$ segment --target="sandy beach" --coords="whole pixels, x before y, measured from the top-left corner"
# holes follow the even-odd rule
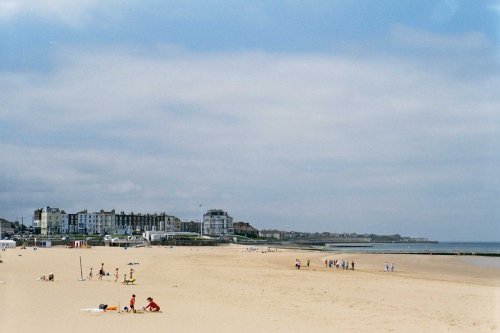
[[[343,254],[281,249],[276,252],[268,252],[261,248],[256,251],[247,251],[247,246],[226,246],[222,247],[186,247],[116,248],[95,247],[90,249],[44,248],[10,249],[1,252],[3,262],[0,266],[0,331],[7,332],[215,332],[500,332],[500,268],[483,265],[475,265],[473,259],[454,256],[356,254]],[[142,307],[150,295],[161,307],[162,312],[135,314],[111,311],[104,313],[81,311],[86,308],[96,308],[100,303],[125,307],[133,293],[137,296],[137,306]],[[111,276],[105,276],[101,282],[95,275],[92,280],[80,281],[80,255],[82,259],[84,278],[91,268],[97,273],[102,263]],[[344,270],[325,267],[325,259],[354,260],[355,270]],[[131,268],[135,269],[136,285],[126,285],[114,282],[114,269],[119,267],[120,281]],[[54,272],[55,282],[37,281],[39,275]],[[395,272],[384,272],[384,261],[395,264]],[[294,266],[296,257],[302,260],[302,268],[298,271]],[[310,259],[310,268],[305,264]]]

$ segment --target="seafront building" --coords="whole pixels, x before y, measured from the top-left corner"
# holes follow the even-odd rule
[[[233,222],[233,218],[226,212],[220,209],[209,209],[203,216],[203,232],[205,235],[216,236],[223,236],[230,235],[234,234]]]
[[[114,209],[110,211],[101,210],[97,212],[90,212],[86,209],[75,213],[66,213],[63,209],[48,207],[36,209],[33,216],[33,227],[43,235],[68,234],[107,235],[128,235],[139,234],[147,232],[194,232],[198,233],[201,229],[200,222],[188,221],[181,221],[178,217],[162,213],[147,214],[122,212],[116,213]],[[210,209],[204,216],[203,233],[207,235],[216,236],[223,236],[234,234],[233,223],[233,219],[224,211],[220,209]]]
[[[39,223],[42,235],[46,235],[61,234],[61,227],[67,219],[67,215],[64,211],[57,208],[52,208],[47,206],[46,208],[41,210]]]
[[[237,222],[233,223],[234,233],[234,234],[241,235],[248,237],[258,237],[259,233],[259,231],[248,223],[244,222]]]

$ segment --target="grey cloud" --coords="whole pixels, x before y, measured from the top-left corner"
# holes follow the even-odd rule
[[[61,63],[50,73],[0,75],[0,87],[8,88],[0,92],[0,118],[4,124],[24,127],[25,138],[3,136],[1,148],[3,157],[11,162],[0,166],[5,184],[1,187],[2,213],[10,217],[19,215],[18,210],[49,205],[74,210],[82,208],[182,212],[181,218],[197,218],[199,202],[206,208],[224,207],[237,219],[246,219],[258,226],[290,229],[371,232],[383,231],[443,238],[445,229],[460,221],[464,226],[454,239],[468,238],[466,228],[482,223],[487,231],[493,228],[494,220],[483,220],[483,216],[498,217],[500,211],[493,205],[498,186],[499,116],[498,78],[476,78],[474,84],[458,80],[445,69],[441,71],[397,58],[352,59],[324,54],[294,56],[254,52],[230,54],[161,53],[151,56],[125,52],[69,50],[61,49]],[[25,190],[28,204],[19,205]]]

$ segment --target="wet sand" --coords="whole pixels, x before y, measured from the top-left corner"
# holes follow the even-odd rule
[[[357,254],[337,254],[281,249],[277,252],[247,251],[245,246],[203,247],[104,248],[78,249],[55,248],[32,250],[10,249],[1,253],[3,261],[0,265],[0,332],[201,332],[496,332],[500,331],[500,268],[476,265],[468,258],[453,256]],[[163,312],[138,314],[109,312],[103,313],[84,312],[79,309],[96,307],[102,303],[124,307],[133,293],[137,295],[137,306],[142,307],[150,295],[161,307]],[[80,281],[79,256],[82,260],[84,277],[88,274],[90,267],[97,273],[102,261],[106,271],[112,275],[118,266],[121,281],[130,268],[135,269],[136,285],[126,285],[114,282],[114,276],[106,276],[100,282],[95,275],[93,280]],[[355,271],[324,267],[324,259],[355,260]],[[37,281],[39,274],[55,273],[56,282]],[[395,272],[384,272],[384,261],[395,264]],[[303,266],[299,271],[294,266],[296,258],[300,258]],[[310,267],[305,267],[308,257],[311,261]],[[132,266],[127,263],[140,263]]]

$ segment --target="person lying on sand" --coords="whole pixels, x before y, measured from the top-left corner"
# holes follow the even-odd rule
[[[156,311],[156,312],[160,310],[160,309],[159,305],[155,303],[151,297],[148,297],[147,300],[149,302],[147,306],[143,307],[143,310]]]

